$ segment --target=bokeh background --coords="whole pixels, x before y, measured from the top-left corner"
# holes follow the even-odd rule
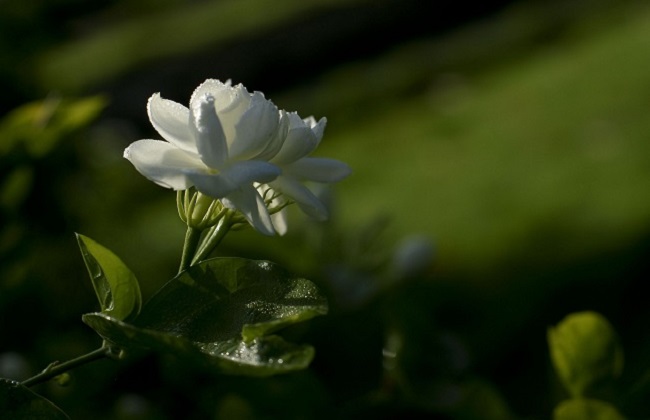
[[[74,231],[91,237],[118,253],[137,275],[146,298],[176,273],[184,234],[175,206],[175,194],[143,179],[121,155],[128,143],[143,138],[159,138],[146,117],[146,101],[153,93],[186,104],[194,88],[206,78],[228,79],[264,93],[281,108],[329,120],[318,155],[344,160],[355,174],[322,195],[332,208],[331,221],[317,224],[292,211],[289,235],[264,239],[250,230],[231,234],[217,253],[273,260],[317,282],[330,297],[331,314],[286,332],[289,337],[314,344],[318,353],[309,371],[267,379],[236,378],[206,372],[170,357],[140,354],[121,364],[106,361],[76,370],[70,386],[43,385],[37,389],[75,418],[124,419],[282,418],[437,418],[470,419],[547,418],[566,394],[551,371],[545,331],[571,312],[590,309],[605,314],[619,333],[627,359],[619,389],[635,391],[613,396],[623,413],[639,417],[650,415],[642,402],[650,398],[650,309],[644,287],[650,269],[650,6],[642,0],[489,1],[477,6],[464,2],[412,0],[97,0],[2,0],[0,4],[0,375],[18,380],[34,374],[54,360],[65,360],[97,347],[100,339],[79,320],[82,313],[96,311],[96,300],[75,242]]]

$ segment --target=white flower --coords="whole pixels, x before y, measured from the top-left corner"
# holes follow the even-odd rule
[[[151,123],[164,140],[140,140],[133,143],[125,150],[124,155],[141,174],[159,185],[176,190],[184,190],[193,186],[201,193],[221,200],[225,206],[239,210],[254,227],[261,232],[270,235],[274,233],[273,226],[264,201],[252,183],[266,183],[275,179],[282,171],[278,166],[269,162],[280,150],[288,129],[288,118],[259,92],[250,93],[241,84],[233,87],[229,81],[224,83],[210,78],[200,85],[191,96],[189,109],[178,103],[164,99],[158,93],[149,98],[148,113]]]
[[[280,192],[286,197],[296,202],[305,213],[318,220],[325,220],[328,216],[327,208],[312,191],[301,183],[307,181],[322,183],[331,183],[340,181],[351,173],[349,166],[335,159],[307,157],[314,151],[321,141],[326,123],[326,118],[321,118],[318,122],[311,116],[303,120],[295,112],[289,113],[279,111],[289,120],[289,127],[287,135],[280,150],[270,161],[282,169],[282,174],[268,184],[273,190]]]

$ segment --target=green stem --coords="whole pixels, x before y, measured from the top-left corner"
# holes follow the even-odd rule
[[[188,226],[186,233],[184,246],[183,248],[179,270],[179,273],[183,271],[189,267],[192,260],[192,258],[195,254],[200,240],[201,234],[201,230]]]
[[[29,387],[45,382],[74,368],[103,358],[111,358],[115,356],[115,350],[107,345],[71,360],[61,363],[52,363],[40,373],[22,382],[21,385]]]
[[[231,220],[235,212],[231,210],[228,210],[219,221],[218,224],[211,228],[198,251],[196,253],[191,263],[193,265],[207,257],[218,245],[228,232],[232,225]]]

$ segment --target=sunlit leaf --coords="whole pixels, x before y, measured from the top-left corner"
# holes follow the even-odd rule
[[[561,402],[555,409],[553,415],[553,420],[624,420],[625,418],[615,407],[608,403],[603,401],[586,399],[572,399]]]
[[[607,320],[598,313],[586,311],[569,315],[554,328],[550,328],[548,332],[548,339],[552,361],[558,375],[573,397],[578,397],[582,396],[595,386],[618,377],[623,369],[623,351],[619,343],[615,332]]]
[[[4,419],[21,420],[69,420],[68,416],[51,402],[16,382],[5,379],[0,379],[0,418]]]
[[[141,294],[136,277],[126,265],[114,254],[109,250],[86,236],[77,234],[77,238],[82,255],[99,301],[102,312],[118,320],[128,320],[134,318],[139,313],[141,306]]]
[[[224,372],[261,376],[298,370],[307,367],[314,355],[313,347],[288,343],[281,337],[267,334],[327,312],[326,300],[311,281],[292,276],[276,265],[265,261],[255,261],[238,258],[216,258],[192,267],[169,282],[144,306],[140,315],[133,323],[122,322],[105,314],[85,314],[83,320],[104,338],[120,347],[145,347],[160,351],[167,352],[208,364]]]

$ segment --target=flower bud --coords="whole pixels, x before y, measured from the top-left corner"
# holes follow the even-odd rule
[[[197,191],[189,189],[178,193],[178,197],[177,204],[180,218],[191,228],[199,230],[205,230],[216,224],[220,220],[223,215],[224,206],[220,201]]]

